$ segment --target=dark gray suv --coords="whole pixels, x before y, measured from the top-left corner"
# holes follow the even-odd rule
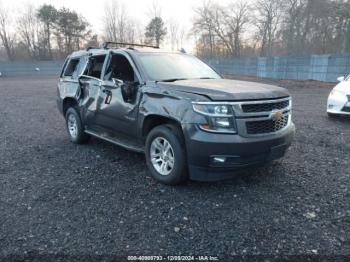
[[[291,118],[291,98],[287,90],[274,86],[250,82],[224,79],[210,67],[194,56],[181,52],[167,52],[156,48],[133,45],[123,48],[110,48],[114,43],[106,43],[100,48],[91,48],[73,53],[67,58],[61,74],[58,86],[58,107],[66,120],[68,133],[73,143],[84,143],[92,136],[105,140],[133,151],[145,153],[147,164],[153,177],[162,183],[174,185],[189,179],[205,181],[211,181],[229,178],[239,169],[259,166],[283,156],[292,141],[295,131]]]

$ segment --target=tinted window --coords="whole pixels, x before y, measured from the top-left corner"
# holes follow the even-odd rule
[[[212,69],[207,65],[197,58],[193,56],[183,54],[155,53],[147,53],[140,55],[140,59],[147,74],[151,80],[158,80],[158,81],[170,79],[188,79],[211,78],[220,78],[220,76]]]

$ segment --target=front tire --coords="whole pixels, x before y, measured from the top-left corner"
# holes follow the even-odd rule
[[[73,107],[71,107],[67,110],[66,115],[66,125],[68,134],[72,142],[77,144],[81,144],[85,143],[89,140],[90,136],[84,132],[83,125],[79,114],[77,109]]]
[[[169,185],[177,185],[187,180],[187,162],[184,139],[181,131],[176,125],[163,125],[154,128],[148,135],[146,141],[146,161],[153,178],[161,183]]]

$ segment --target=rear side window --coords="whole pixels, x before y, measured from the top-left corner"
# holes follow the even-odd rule
[[[80,58],[72,58],[74,59],[70,59],[67,64],[63,74],[64,77],[70,77],[74,78],[78,77],[79,73],[79,66]]]

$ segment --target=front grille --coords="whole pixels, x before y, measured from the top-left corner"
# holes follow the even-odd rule
[[[289,114],[285,114],[280,120],[272,120],[252,121],[246,122],[246,125],[247,133],[251,135],[263,134],[276,132],[282,129],[287,126],[289,118]]]
[[[280,110],[289,107],[290,103],[289,100],[286,100],[282,101],[269,103],[253,104],[243,104],[242,106],[242,110],[245,114],[246,113],[267,112],[275,110]]]

